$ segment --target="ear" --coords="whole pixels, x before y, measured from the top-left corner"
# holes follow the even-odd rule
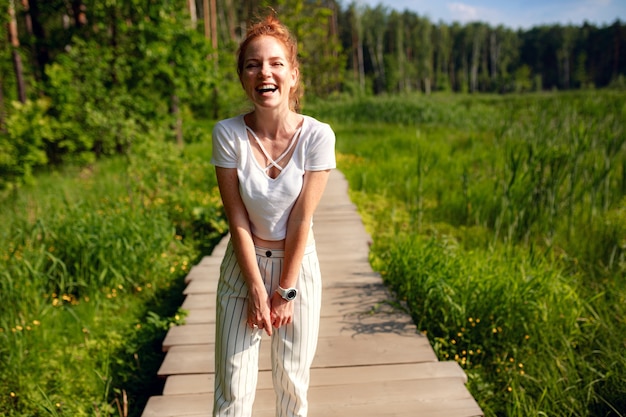
[[[297,85],[299,81],[299,69],[297,68],[293,68],[291,72],[292,80],[291,90],[292,89],[294,89]]]

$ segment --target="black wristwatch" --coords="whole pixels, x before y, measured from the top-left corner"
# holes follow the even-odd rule
[[[296,288],[289,288],[285,289],[279,286],[278,287],[276,291],[282,298],[288,301],[290,301],[294,300],[297,296],[298,292]]]

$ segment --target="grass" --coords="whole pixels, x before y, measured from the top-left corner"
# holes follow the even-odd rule
[[[431,342],[441,360],[455,360],[468,372],[470,390],[488,416],[518,416],[539,415],[562,416],[626,416],[626,361],[622,354],[626,341],[626,283],[626,134],[624,130],[626,99],[621,95],[607,92],[501,96],[414,96],[313,103],[310,111],[334,126],[338,137],[339,165],[349,180],[352,195],[374,240],[370,257],[373,264]]]
[[[206,157],[210,150],[205,141],[180,150],[171,145],[154,143],[139,149],[129,158],[106,160],[83,169],[68,167],[64,171],[38,175],[37,183],[3,199],[0,232],[0,414],[8,416],[139,416],[149,396],[162,392],[162,383],[155,376],[163,358],[160,344],[169,327],[184,320],[184,312],[180,311],[184,276],[197,259],[210,250],[224,230],[216,187]]]

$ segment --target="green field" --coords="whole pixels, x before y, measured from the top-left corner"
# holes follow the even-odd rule
[[[455,360],[467,370],[470,390],[488,416],[626,416],[626,279],[626,97],[622,94],[599,92],[524,96],[399,98],[316,104],[319,116],[336,122],[340,166],[349,180],[352,195],[374,240],[370,259],[419,328],[427,335],[441,360]]]
[[[206,146],[189,146],[183,151],[171,145],[154,143],[142,150],[138,149],[130,158],[110,159],[86,168],[67,168],[61,173],[41,174],[34,185],[7,196],[2,203],[0,234],[0,416],[139,416],[149,395],[162,392],[162,382],[155,377],[163,358],[161,343],[169,326],[184,321],[184,312],[178,310],[182,302],[183,278],[200,257],[208,252],[226,229],[219,211],[219,198],[212,169],[209,165]]]
[[[430,340],[441,360],[455,360],[468,372],[470,389],[487,416],[626,416],[626,273],[626,96],[616,92],[598,92],[497,96],[439,95],[308,101],[304,111],[332,124],[337,134],[338,165],[349,180],[352,195],[374,240],[370,260],[397,296],[397,304],[408,311]],[[39,173],[33,185],[9,192],[0,203],[0,414],[10,416],[106,416],[139,415],[148,396],[161,391],[155,376],[161,360],[160,343],[169,326],[185,319],[179,309],[183,276],[226,230],[210,160],[210,123],[194,122],[193,131],[201,141],[181,147],[153,142],[124,158],[103,160],[88,167],[67,167],[63,172]]]

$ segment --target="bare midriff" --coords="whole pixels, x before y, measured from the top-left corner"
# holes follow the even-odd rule
[[[255,246],[260,247],[271,249],[284,250],[285,246],[285,239],[279,240],[268,240],[262,239],[254,235],[252,237]],[[307,242],[307,246],[314,244],[314,237],[313,232],[314,231],[310,230],[308,236]]]

